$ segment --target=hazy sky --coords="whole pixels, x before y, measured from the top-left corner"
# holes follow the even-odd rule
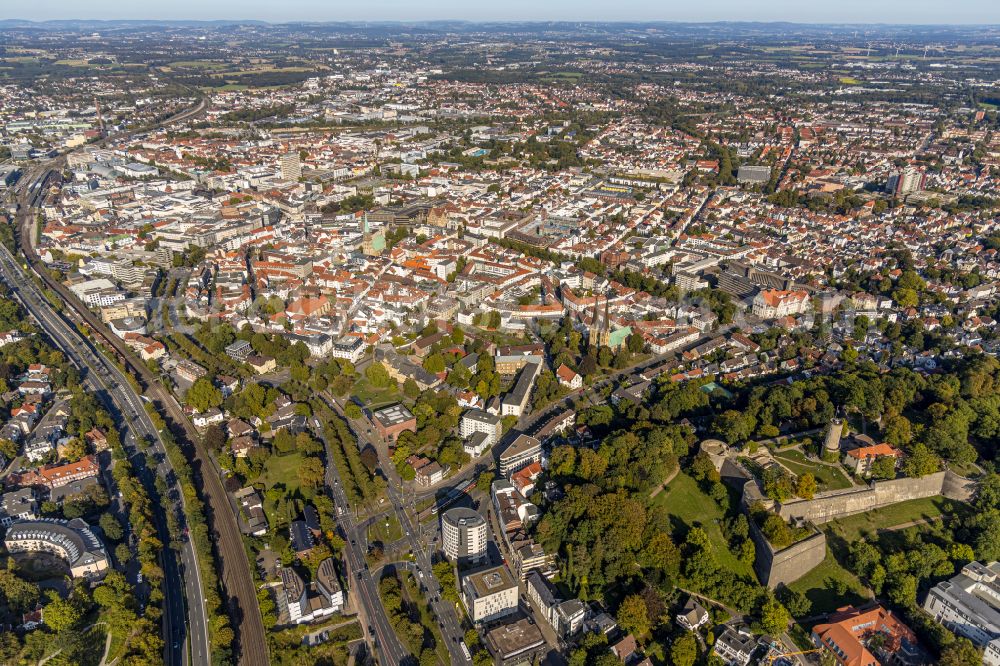
[[[877,23],[947,23],[1000,24],[1000,0],[697,0],[467,0],[34,0],[30,2],[3,0],[0,4],[0,18],[46,19],[260,19],[274,22],[295,21],[461,19],[472,20],[644,20],[699,21],[743,20],[769,21]]]

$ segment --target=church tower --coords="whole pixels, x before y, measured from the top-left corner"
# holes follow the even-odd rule
[[[600,305],[600,295],[595,300],[595,301],[588,339],[590,343],[596,350],[602,346],[609,346],[610,340],[610,327],[609,304],[607,297],[604,298],[604,307],[602,312]]]

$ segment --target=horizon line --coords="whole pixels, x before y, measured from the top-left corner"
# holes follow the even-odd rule
[[[318,25],[359,24],[388,25],[397,24],[410,25],[434,23],[461,23],[473,25],[492,24],[508,24],[513,25],[554,23],[592,25],[620,25],[629,24],[652,25],[701,25],[706,24],[723,25],[740,24],[763,25],[787,25],[829,27],[960,27],[1000,28],[1000,23],[965,22],[951,23],[895,23],[885,22],[766,20],[736,19],[712,19],[680,21],[665,19],[591,19],[577,20],[565,18],[508,19],[469,19],[457,18],[389,19],[299,20],[279,21],[254,18],[155,18],[151,17],[137,18],[62,18],[32,19],[13,17],[0,19],[0,24],[21,22],[34,24],[87,22],[114,23],[139,23],[144,22],[175,23],[255,23],[275,26],[296,25]]]

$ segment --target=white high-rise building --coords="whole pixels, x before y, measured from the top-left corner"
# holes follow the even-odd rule
[[[286,181],[297,182],[301,176],[301,162],[298,152],[288,152],[281,156],[280,160],[281,178]]]
[[[499,417],[478,409],[472,409],[465,412],[462,416],[460,423],[460,436],[465,440],[475,433],[482,432],[487,435],[489,447],[495,444],[499,441],[502,431],[502,422]]]
[[[463,564],[478,564],[486,559],[487,538],[487,524],[484,518],[474,510],[462,507],[457,507],[444,512],[441,517],[442,541],[443,550],[448,559]]]

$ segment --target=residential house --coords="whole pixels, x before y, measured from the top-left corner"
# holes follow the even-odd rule
[[[693,632],[708,622],[710,619],[708,612],[693,597],[689,597],[687,601],[681,610],[677,615],[676,620],[679,625]]]
[[[844,607],[831,614],[824,623],[814,626],[811,638],[817,647],[824,648],[840,666],[867,666],[871,664],[882,664],[896,666],[919,666],[931,663],[926,653],[920,645],[914,632],[890,611],[875,602],[863,607]]]
[[[582,377],[576,372],[564,364],[561,364],[557,369],[555,374],[560,384],[572,390],[576,390],[582,387],[583,381]]]
[[[712,653],[722,659],[726,666],[747,666],[756,648],[757,643],[753,635],[741,627],[737,628],[726,626],[722,633],[717,637],[712,648]]]
[[[261,498],[255,489],[251,487],[245,487],[232,494],[239,506],[240,526],[245,533],[255,536],[262,536],[267,533],[268,525]]]
[[[18,520],[36,520],[40,517],[38,500],[34,488],[26,487],[5,493],[0,498],[0,524],[7,526]]]
[[[339,612],[344,606],[344,596],[337,574],[333,558],[327,558],[319,564],[314,580],[307,585],[293,569],[286,567],[280,568],[278,572],[279,582],[273,585],[279,613],[278,621],[282,624],[298,624],[311,623]]]

